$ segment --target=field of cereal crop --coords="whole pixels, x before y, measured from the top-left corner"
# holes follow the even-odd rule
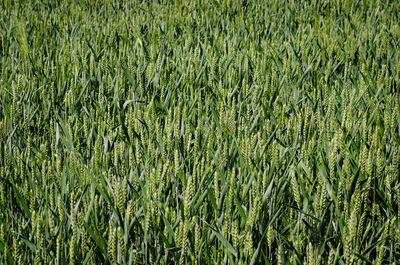
[[[0,264],[288,264],[320,265],[371,264],[398,264],[400,255],[400,2],[385,0],[269,0],[169,0],[133,1],[89,0],[43,1],[2,0],[0,4]]]

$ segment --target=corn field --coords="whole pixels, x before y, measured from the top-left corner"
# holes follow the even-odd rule
[[[344,265],[351,264],[399,264],[400,251],[400,2],[385,0],[269,0],[197,0],[105,1],[90,0],[42,1],[2,0],[0,7],[0,264],[264,264]]]

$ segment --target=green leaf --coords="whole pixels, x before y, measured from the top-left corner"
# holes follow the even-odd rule
[[[236,257],[237,257],[237,253],[234,249],[232,245],[217,231],[213,229],[213,233],[216,235],[219,240],[224,246],[224,247],[230,251],[230,253]]]

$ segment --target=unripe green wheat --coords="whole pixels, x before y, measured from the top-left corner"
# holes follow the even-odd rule
[[[301,199],[299,189],[299,187],[296,176],[293,170],[292,170],[290,174],[291,176],[291,186],[294,198],[296,203],[299,205],[301,204]]]

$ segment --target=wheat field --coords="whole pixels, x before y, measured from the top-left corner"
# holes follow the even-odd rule
[[[399,264],[400,250],[400,2],[385,0],[269,0],[192,0],[127,1],[95,0],[42,1],[2,0],[0,7],[0,264],[302,264],[306,265]]]

